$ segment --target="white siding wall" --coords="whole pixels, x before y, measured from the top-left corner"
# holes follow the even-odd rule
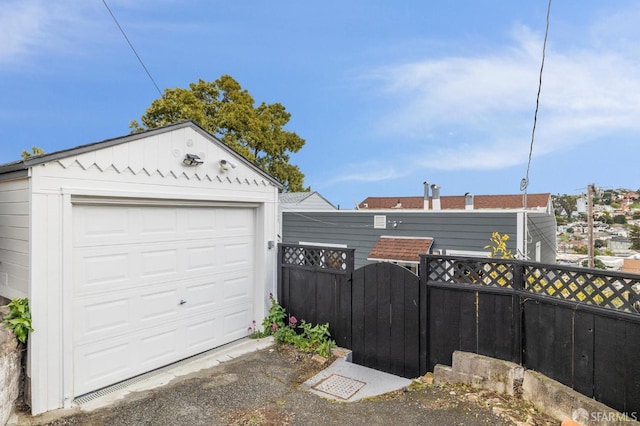
[[[28,297],[29,263],[29,181],[26,177],[18,180],[0,181],[0,295],[10,299],[16,297]]]
[[[238,167],[221,173],[219,165],[220,159],[234,159],[232,155],[192,128],[182,128],[124,144],[86,153],[37,166],[32,169],[32,203],[33,242],[32,265],[44,265],[32,270],[31,303],[35,332],[31,337],[31,364],[32,412],[36,414],[72,404],[72,379],[72,319],[68,309],[72,296],[71,231],[73,198],[78,197],[109,197],[122,203],[161,199],[168,203],[185,201],[192,202],[233,202],[257,207],[256,230],[256,278],[254,300],[265,302],[255,304],[254,318],[259,321],[268,309],[268,294],[276,289],[276,250],[267,249],[267,242],[276,239],[278,189],[266,178],[238,160]],[[186,153],[196,153],[204,160],[204,164],[196,167],[187,167],[180,164]]]

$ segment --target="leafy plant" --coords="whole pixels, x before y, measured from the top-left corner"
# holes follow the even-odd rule
[[[329,356],[332,347],[335,346],[335,342],[330,338],[329,326],[328,322],[322,325],[313,325],[303,320],[299,322],[295,316],[288,317],[285,309],[274,298],[270,293],[270,300],[272,305],[267,316],[262,320],[263,330],[257,329],[255,320],[253,323],[253,327],[249,327],[250,338],[260,338],[272,335],[278,344],[279,343],[292,345],[302,352],[313,353],[317,353],[323,356]]]
[[[506,243],[510,238],[508,234],[501,235],[501,234],[497,232],[493,232],[490,240],[490,244],[484,247],[491,249],[490,257],[497,258],[507,259],[511,259],[515,257],[511,250],[507,249]]]
[[[2,318],[5,323],[5,328],[13,330],[16,336],[21,343],[25,344],[29,333],[35,331],[32,327],[32,320],[28,300],[27,298],[14,298],[10,303],[4,306],[9,307],[9,313]]]

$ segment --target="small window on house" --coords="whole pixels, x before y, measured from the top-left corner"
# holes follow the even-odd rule
[[[392,263],[403,267],[408,270],[412,272],[413,274],[418,275],[419,264],[415,263],[403,262],[390,262]]]
[[[386,216],[384,215],[374,215],[374,229],[386,229]]]
[[[540,262],[541,260],[541,243],[539,240],[535,245],[535,260],[536,262]]]

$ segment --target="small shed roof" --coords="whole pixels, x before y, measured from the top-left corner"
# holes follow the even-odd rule
[[[323,201],[327,203],[327,205],[332,207],[336,210],[336,206],[316,191],[306,191],[304,192],[284,192],[279,194],[279,202],[282,204],[299,204],[310,198],[315,195]]]
[[[427,254],[429,251],[433,242],[433,238],[417,237],[401,237],[381,236],[376,243],[369,254],[368,260],[388,261],[392,261],[414,263],[418,263],[420,254]]]

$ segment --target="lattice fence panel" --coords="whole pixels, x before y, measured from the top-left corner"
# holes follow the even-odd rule
[[[530,265],[525,267],[525,289],[534,293],[543,294],[566,300],[576,301],[629,312],[640,312],[640,277],[636,279],[625,277],[620,277],[566,269],[554,269]]]
[[[456,260],[446,259],[429,259],[429,280],[444,283],[460,283],[473,284],[511,288],[513,281],[513,269],[511,265],[503,263],[497,263],[489,261],[481,261],[465,259]]]
[[[283,253],[282,257],[284,265],[291,265],[323,269],[329,269],[341,271],[346,271],[348,266],[348,254],[345,250],[329,248],[320,248],[301,246],[282,246]]]

